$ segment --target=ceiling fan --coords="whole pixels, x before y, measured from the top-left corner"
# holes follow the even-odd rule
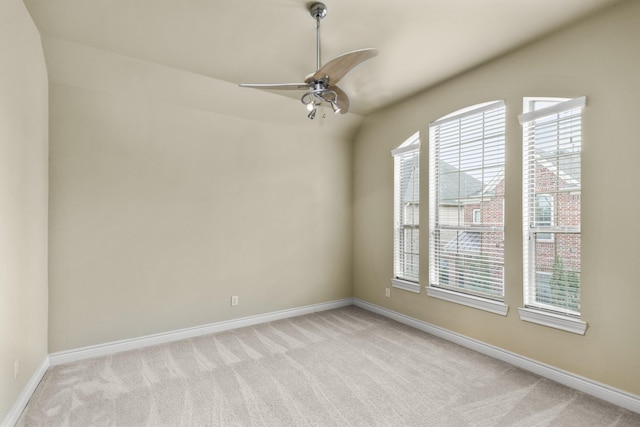
[[[320,43],[320,21],[327,15],[327,7],[322,2],[309,5],[309,12],[316,21],[316,71],[306,76],[304,83],[266,84],[253,84],[241,83],[241,87],[276,90],[307,90],[302,96],[301,101],[309,111],[308,118],[314,120],[318,108],[325,103],[330,104],[334,113],[346,114],[349,110],[350,104],[348,96],[336,84],[352,69],[361,63],[377,55],[377,49],[366,48],[345,53],[333,59],[321,66]]]

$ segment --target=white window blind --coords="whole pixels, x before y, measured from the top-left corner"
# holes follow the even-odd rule
[[[419,134],[416,133],[392,152],[394,159],[394,278],[415,283],[419,283],[419,151],[420,145]]]
[[[503,100],[471,107],[452,114],[432,123],[430,127],[430,189],[429,222],[431,235],[429,246],[430,278],[429,288],[439,288],[487,299],[502,301],[504,297],[503,287],[504,277],[504,177],[505,155],[505,109]]]
[[[581,181],[581,114],[587,98],[582,97],[568,100],[533,98],[525,100],[525,112],[520,118],[523,128],[523,180],[524,300],[525,308],[539,309],[569,316],[580,316],[580,234],[581,230],[580,209]]]

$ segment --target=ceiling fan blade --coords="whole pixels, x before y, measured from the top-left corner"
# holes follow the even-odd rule
[[[309,84],[305,83],[296,83],[274,84],[254,84],[242,83],[238,86],[243,87],[262,89],[275,90],[305,90],[309,88]]]
[[[328,77],[328,83],[330,86],[335,84],[345,76],[354,67],[378,54],[378,49],[366,48],[345,53],[331,60],[324,65],[317,71],[305,79],[306,82],[315,80],[317,81],[322,79]]]
[[[332,90],[336,93],[337,97],[336,103],[340,108],[340,114],[345,114],[349,111],[350,105],[350,101],[346,93],[336,86],[331,86],[330,90]]]

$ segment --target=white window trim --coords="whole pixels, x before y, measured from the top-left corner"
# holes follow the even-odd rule
[[[554,114],[578,108],[582,108],[586,106],[586,96],[582,96],[564,101],[552,106],[533,111],[527,112],[519,116],[519,123],[522,124],[538,119],[536,118],[545,117]],[[541,98],[529,97],[525,98],[525,102],[530,102],[539,99],[543,100],[548,99],[559,100],[567,98]]]
[[[554,312],[546,311],[540,308],[526,307],[518,307],[519,316],[521,320],[577,334],[584,335],[586,331],[588,324],[579,318]],[[586,96],[576,98],[567,100],[552,106],[538,110],[527,112],[519,116],[519,120],[520,124],[525,124],[538,118],[575,108],[584,108],[586,105]],[[525,103],[529,103],[537,99],[546,99],[544,98],[524,98]],[[553,98],[559,101],[560,98]]]
[[[508,312],[509,306],[502,302],[465,294],[458,292],[450,291],[442,288],[427,286],[426,289],[427,295],[436,298],[455,303],[490,312],[496,314],[506,316]]]
[[[577,318],[561,315],[556,313],[546,312],[539,309],[535,309],[523,307],[519,307],[518,309],[521,320],[537,324],[554,328],[581,335],[585,334],[587,327],[587,323]]]
[[[429,285],[425,286],[427,295],[436,298],[500,315],[506,316],[510,307],[503,302],[450,290],[436,286],[431,286],[432,276],[433,272],[429,272]],[[430,128],[450,121],[457,120],[471,114],[476,114],[505,106],[505,100],[499,100],[468,107],[443,117],[431,123]],[[433,226],[432,222],[431,207],[433,200],[430,195],[429,206],[429,225],[430,235]],[[433,168],[432,160],[434,157],[432,151],[432,143],[429,144],[430,164],[430,168]],[[436,190],[431,187],[431,181],[429,187],[430,192],[434,195]],[[429,265],[431,269],[431,251],[429,251]],[[503,213],[504,211],[504,201],[503,199]],[[505,231],[503,227],[501,231]]]
[[[421,290],[421,287],[419,283],[414,282],[405,280],[398,278],[392,278],[391,283],[392,287],[420,294]]]
[[[407,141],[409,144],[405,146],[404,144],[397,148],[391,151],[392,156],[396,156],[407,152],[419,150],[420,146],[419,136],[418,132],[410,137]]]

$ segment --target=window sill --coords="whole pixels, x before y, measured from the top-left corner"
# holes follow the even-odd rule
[[[426,287],[427,295],[433,297],[459,304],[501,315],[506,317],[509,306],[501,302],[464,294],[439,288],[429,286]]]
[[[394,279],[391,279],[391,283],[392,287],[416,293],[420,293],[421,292],[421,288],[419,284],[414,282],[404,280],[396,278],[392,278]]]
[[[581,335],[584,335],[587,327],[587,323],[575,318],[571,317],[529,308],[518,308],[521,320],[530,322],[558,329]]]

